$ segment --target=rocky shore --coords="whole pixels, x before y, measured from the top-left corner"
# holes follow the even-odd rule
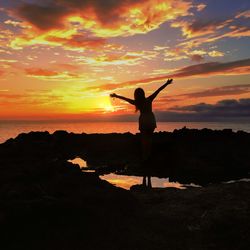
[[[34,163],[38,161],[66,161],[74,158],[78,156],[86,161],[89,169],[95,170],[99,174],[115,172],[128,175],[144,175],[146,170],[151,176],[168,177],[174,181],[178,181],[182,183],[195,183],[203,186],[212,183],[248,177],[250,172],[249,150],[250,146],[250,134],[242,131],[234,132],[231,130],[216,131],[208,129],[204,129],[200,130],[184,128],[173,132],[160,132],[154,134],[153,143],[153,151],[151,157],[147,163],[141,161],[140,142],[140,135],[127,133],[121,134],[75,134],[64,131],[57,131],[52,134],[45,132],[31,132],[27,134],[21,134],[14,139],[10,139],[0,145],[0,156],[2,160],[8,162],[14,158],[20,161],[29,161]]]
[[[74,134],[59,130],[53,134],[46,132],[34,132],[23,134],[0,145],[0,224],[2,229],[0,245],[1,249],[117,249],[249,249],[250,245],[250,200],[249,196],[250,182],[239,182],[223,184],[223,181],[248,177],[250,170],[249,152],[250,134],[243,132],[200,130],[184,129],[171,133],[165,132],[154,134],[154,150],[149,164],[145,167],[140,162],[140,135],[127,134]],[[199,188],[190,188],[183,190],[171,188],[134,191],[128,191],[115,187],[99,178],[100,173],[118,172],[122,174],[143,175],[145,170],[153,176],[169,177],[183,183],[194,182],[203,186]],[[96,169],[95,173],[83,172],[78,166],[66,161],[77,156],[87,161],[89,169]]]

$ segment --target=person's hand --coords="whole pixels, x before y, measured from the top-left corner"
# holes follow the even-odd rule
[[[168,79],[166,83],[168,85],[172,83],[173,79]]]
[[[114,98],[118,96],[114,93],[113,93],[109,95],[111,96],[110,97]]]

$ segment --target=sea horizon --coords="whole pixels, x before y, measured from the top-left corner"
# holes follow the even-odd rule
[[[139,133],[138,127],[138,123],[134,121],[129,122],[123,121],[109,122],[111,121],[99,121],[91,122],[76,120],[8,120],[2,120],[0,123],[0,144],[11,138],[15,138],[18,134],[23,133],[27,133],[33,131],[48,131],[50,134],[58,130],[64,130],[68,132],[79,133],[85,133],[89,134],[94,133],[124,133],[129,132],[134,134]],[[240,131],[250,132],[250,123],[246,121],[215,121],[207,122],[203,121],[197,122],[175,122],[158,122],[155,132],[166,131],[171,132],[176,129],[180,129],[184,127],[191,129],[201,129],[206,128],[216,130],[231,129],[235,132]]]

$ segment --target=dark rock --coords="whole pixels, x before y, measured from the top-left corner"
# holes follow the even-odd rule
[[[154,189],[149,192],[133,192],[136,197],[144,204],[145,217],[145,221],[151,221],[151,231],[167,240],[166,248],[171,249],[204,249],[248,249],[250,246],[250,238],[248,237],[250,233],[250,198],[249,194],[250,190],[250,182],[237,182],[230,184],[226,184],[210,185],[205,188],[193,188],[184,190],[174,189]],[[162,246],[164,250],[164,244],[161,240]]]
[[[247,177],[250,170],[250,162],[248,159],[250,139],[250,134],[240,131],[236,133],[229,129],[218,131],[207,129],[198,130],[194,129],[183,128],[172,133],[166,132],[155,133],[153,140],[153,150],[151,158],[147,165],[147,169],[143,163],[140,167],[135,168],[130,166],[140,165],[140,157],[141,153],[140,144],[140,134],[134,135],[129,133],[121,134],[75,134],[64,131],[57,131],[51,135],[47,132],[33,132],[21,135],[0,145],[0,158],[2,162],[13,160],[13,161],[24,160],[36,161],[36,159],[51,161],[53,159],[59,159],[63,161],[79,156],[87,161],[89,169],[96,169],[100,174],[113,172],[117,172],[130,175],[144,175],[145,171],[153,176],[164,177],[169,177],[174,180],[185,183],[193,182],[201,185],[245,177]]]
[[[84,158],[91,165],[103,172],[108,171],[142,175],[149,174],[178,180],[184,183],[193,182],[207,184],[211,182],[217,183],[223,180],[245,176],[249,173],[249,158],[248,154],[250,138],[249,134],[244,132],[233,133],[233,131],[191,130],[185,128],[171,133],[163,132],[154,134],[153,154],[147,163],[140,164],[140,135],[124,134],[76,134],[58,131],[51,135],[47,132],[34,132],[23,134],[0,145],[0,225],[2,229],[0,247],[5,250],[14,249],[66,249],[122,249],[160,249],[225,249],[229,250],[242,249],[249,249],[250,220],[249,201],[250,183],[238,183],[209,185],[205,188],[193,188],[185,190],[171,189],[146,189],[140,185],[134,186],[128,191],[115,187],[103,180],[95,173],[82,172],[78,166],[66,161],[77,156]]]

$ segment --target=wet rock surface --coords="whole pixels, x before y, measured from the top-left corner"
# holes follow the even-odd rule
[[[186,190],[168,189],[160,189],[127,191],[113,186],[99,178],[98,174],[82,172],[78,166],[66,161],[80,155],[89,165],[102,171],[117,171],[143,175],[145,169],[137,163],[140,152],[140,135],[124,134],[83,134],[79,135],[58,131],[51,135],[47,132],[34,132],[23,134],[0,145],[0,224],[2,229],[0,245],[1,249],[127,249],[249,249],[250,222],[249,199],[250,183],[218,184],[218,181],[247,175],[249,171],[249,134],[243,132],[235,133],[230,131],[190,130],[183,129],[172,133],[158,133],[154,135],[154,150],[151,161],[146,171],[159,176],[177,176],[186,180],[194,177],[207,186],[203,188],[190,188]],[[217,183],[208,185],[208,181]]]

